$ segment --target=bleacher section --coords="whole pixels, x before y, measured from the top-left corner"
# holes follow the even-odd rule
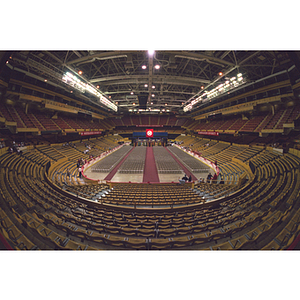
[[[22,155],[5,153],[0,158],[0,211],[1,233],[14,249],[58,249],[88,250],[105,249],[158,249],[193,249],[212,250],[253,249],[272,250],[287,249],[300,233],[300,202],[296,201],[300,193],[299,167],[300,159],[295,152],[280,154],[258,147],[253,148],[246,145],[229,145],[225,148],[219,143],[207,146],[205,151],[218,159],[218,166],[229,175],[239,171],[246,175],[244,183],[231,184],[227,181],[224,185],[203,183],[180,185],[174,184],[85,184],[81,186],[69,184],[62,189],[67,162],[74,164],[77,157],[81,153],[74,147],[58,145],[30,149]],[[255,167],[255,172],[251,175],[248,166],[250,160]],[[110,136],[105,141],[109,144],[114,138]],[[189,137],[184,137],[186,141],[193,142]],[[65,159],[64,165],[59,163]],[[52,165],[49,169],[49,161]]]
[[[200,131],[237,132],[257,132],[279,130],[283,131],[283,125],[286,124],[293,126],[293,122],[300,117],[300,105],[294,106],[296,107],[277,110],[274,114],[270,113],[263,115],[254,116],[244,119],[240,116],[231,116],[224,119],[216,120],[195,120],[168,115],[151,116],[151,115],[125,116],[121,118],[107,118],[103,120],[94,119],[92,120],[77,118],[77,116],[68,116],[59,114],[54,116],[49,113],[34,111],[26,113],[24,109],[20,107],[15,107],[5,104],[1,110],[1,115],[9,122],[16,122],[16,126],[22,131],[22,129],[44,131],[48,131],[65,130],[69,131],[82,130],[111,130],[117,127],[121,132],[141,130],[138,127],[162,126],[164,128],[168,128],[170,133],[182,133],[186,129],[192,131]]]
[[[54,117],[52,115],[42,112],[37,112],[37,111],[25,113],[23,109],[19,107],[15,107],[7,105],[3,105],[1,109],[2,114],[5,119],[10,122],[16,122],[18,128],[37,129],[40,131],[50,131],[70,129],[75,130],[79,129],[83,130],[96,129],[110,129],[113,127],[112,123],[108,120],[104,122],[97,120],[93,120],[93,121],[85,119],[80,120],[75,117],[60,116]]]
[[[300,110],[299,106],[296,106],[292,108],[283,109],[276,111],[274,115],[271,113],[264,115],[255,116],[248,118],[242,119],[242,116],[232,116],[230,119],[220,120],[202,121],[199,123],[196,121],[188,126],[188,129],[192,129],[196,131],[216,131],[220,132],[227,131],[254,132],[260,132],[264,130],[283,129],[283,124],[292,124],[294,120],[298,119],[300,116]]]

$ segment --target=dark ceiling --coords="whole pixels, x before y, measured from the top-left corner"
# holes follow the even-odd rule
[[[68,91],[72,89],[60,80],[66,71],[70,71],[83,81],[92,85],[96,88],[119,107],[119,112],[126,112],[130,109],[141,109],[163,110],[182,114],[183,107],[200,94],[212,89],[232,76],[242,73],[248,83],[287,69],[294,65],[297,58],[286,51],[155,51],[153,55],[149,55],[148,51],[80,51],[19,51],[11,52],[9,63],[11,67],[20,72],[40,80],[47,79],[49,84],[57,85]],[[83,71],[80,76],[78,71]]]

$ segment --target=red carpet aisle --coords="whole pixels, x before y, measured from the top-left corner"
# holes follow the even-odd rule
[[[160,182],[155,161],[155,159],[152,147],[147,147],[146,154],[144,170],[143,182]]]
[[[127,154],[115,167],[104,179],[104,180],[108,181],[112,179],[117,172],[120,167],[125,160],[133,150],[135,148],[133,147]]]
[[[14,250],[6,240],[2,234],[0,232],[0,250]]]
[[[185,173],[189,178],[190,174],[192,177],[192,181],[196,181],[197,179],[195,175],[194,177],[194,174],[189,171],[173,153],[166,148],[167,150],[170,154],[180,166]]]
[[[299,250],[300,248],[300,242],[299,244],[300,240],[300,233],[295,240],[293,242],[288,248],[287,250]]]

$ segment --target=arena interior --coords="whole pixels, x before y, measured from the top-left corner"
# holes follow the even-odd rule
[[[300,204],[299,200],[300,170],[300,51],[176,51],[95,51],[82,50],[40,51],[0,51],[0,193],[0,245],[2,250],[276,250],[300,250]]]

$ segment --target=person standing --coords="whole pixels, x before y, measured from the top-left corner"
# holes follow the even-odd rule
[[[207,183],[211,183],[212,176],[210,172],[207,177]]]
[[[212,179],[212,183],[216,183],[217,181],[217,174],[215,173]]]
[[[82,178],[82,168],[80,166],[78,169],[79,174],[79,178]]]
[[[185,174],[183,178],[182,179],[182,180],[187,181],[188,179],[187,175]]]

